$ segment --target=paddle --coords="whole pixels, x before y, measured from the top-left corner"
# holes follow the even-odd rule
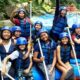
[[[30,4],[30,19],[31,21],[32,13],[32,0],[29,0]],[[32,30],[31,29],[32,25],[30,23],[30,41],[32,40],[31,36],[32,38],[32,31],[31,33]]]
[[[78,63],[75,50],[74,45],[71,44],[73,52],[75,58],[76,64],[78,69],[79,75],[80,76],[79,64]],[[71,43],[72,41],[72,40],[69,28],[68,26],[67,29],[69,36]]]
[[[43,64],[45,71],[46,76],[46,80],[49,80],[49,78],[46,65],[45,62],[46,61],[43,61]],[[40,42],[39,37],[37,40],[38,42],[41,54],[42,58],[43,56],[44,58],[43,53]]]

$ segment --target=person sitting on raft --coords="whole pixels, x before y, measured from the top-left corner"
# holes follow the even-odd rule
[[[16,44],[17,50],[13,52],[9,55],[6,57],[5,58],[3,62],[3,74],[7,73],[6,72],[6,65],[9,60],[16,60],[15,65],[16,65],[15,68],[16,66],[16,71],[15,75],[16,79],[20,80],[18,79],[22,80],[21,77],[25,77],[26,79],[24,80],[33,80],[33,77],[31,71],[32,63],[32,59],[29,54],[29,56],[27,56],[29,57],[24,60],[23,58],[25,55],[27,51],[27,47],[26,47],[28,43],[27,42],[26,38],[22,37],[19,37],[17,40]]]
[[[45,61],[45,63],[47,67],[47,71],[49,75],[49,79],[52,80],[54,79],[54,69],[56,62],[56,43],[52,40],[50,39],[48,31],[45,29],[41,29],[39,33],[40,37],[40,41],[43,53],[43,55],[44,57],[41,56],[40,47],[38,43],[35,45],[34,49],[33,60],[37,65],[37,66],[44,74],[45,76],[45,72],[44,67],[42,62]],[[46,80],[46,79],[47,78],[43,79]]]
[[[71,45],[69,39],[68,33],[64,32],[60,34],[60,41],[61,41],[59,45],[58,43],[57,50],[57,57],[58,61],[56,65],[58,69],[62,72],[62,76],[61,76],[60,80],[64,80],[68,78],[68,75],[66,74],[72,75],[73,73],[72,67],[71,66],[69,62],[70,62],[70,59],[72,54],[72,50]],[[70,72],[71,71],[71,73],[67,73]]]

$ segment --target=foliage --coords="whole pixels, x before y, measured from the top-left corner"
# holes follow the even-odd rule
[[[57,0],[32,0],[32,4],[33,14],[39,14],[47,12],[49,12],[49,9],[53,9],[54,5],[55,7],[55,1]],[[1,14],[4,13],[6,14],[5,8],[8,6],[11,6],[18,3],[22,4],[24,2],[28,2],[29,4],[29,0],[0,0],[0,12]],[[72,3],[74,3],[79,9],[80,7],[80,0],[60,0],[60,4],[64,5],[68,5]]]

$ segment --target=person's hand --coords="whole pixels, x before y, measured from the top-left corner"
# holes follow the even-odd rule
[[[17,15],[18,9],[17,8],[13,10],[12,15],[15,15],[13,16]]]
[[[69,42],[72,43],[70,44],[74,46],[74,42],[73,41]]]
[[[44,61],[44,57],[41,57],[40,60],[42,63]]]
[[[0,44],[2,44],[2,39],[0,39]]]
[[[52,75],[53,71],[53,67],[51,67],[49,71],[49,74]]]
[[[28,54],[30,53],[25,53],[27,54],[24,54],[23,58],[24,60],[28,58],[30,56]]]
[[[29,69],[25,69],[24,72],[26,74],[28,74],[30,70]]]
[[[5,75],[6,71],[6,67],[2,67],[2,71],[1,74],[4,75]]]

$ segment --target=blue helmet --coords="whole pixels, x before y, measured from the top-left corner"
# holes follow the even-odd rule
[[[11,32],[12,32],[11,28],[9,26],[5,26],[1,28],[1,31],[7,30]]]
[[[65,37],[68,37],[69,39],[69,36],[67,32],[62,32],[59,37],[61,39]]]
[[[43,23],[39,21],[37,21],[36,23],[35,21],[34,27],[38,24],[42,25],[40,26],[43,27]]]
[[[48,30],[43,28],[43,30],[42,28],[39,32],[39,35],[44,32],[46,32],[48,34],[49,33]]]
[[[26,45],[28,43],[26,39],[27,38],[21,37],[20,36],[17,40],[16,44],[19,45]]]
[[[19,31],[21,32],[21,30],[20,26],[13,26],[12,28],[12,32]]]
[[[76,28],[80,28],[80,24],[73,24],[72,26],[72,30],[75,30]]]
[[[61,6],[59,9],[59,11],[66,10],[68,9],[64,6]]]

